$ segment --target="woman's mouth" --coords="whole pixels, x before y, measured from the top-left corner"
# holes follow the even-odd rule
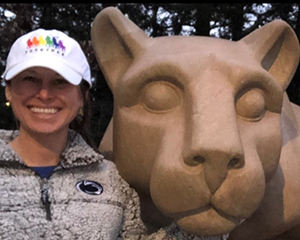
[[[34,107],[30,107],[30,110],[35,113],[50,114],[54,114],[58,112],[60,110],[57,108],[44,108]]]

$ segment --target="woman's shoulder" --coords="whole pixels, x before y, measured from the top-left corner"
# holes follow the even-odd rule
[[[9,147],[8,143],[12,141],[19,133],[19,131],[17,130],[10,130],[0,129],[0,161],[4,161],[8,162],[12,161],[16,161],[20,162],[21,161],[17,154],[13,151],[13,149]]]
[[[73,167],[80,166],[89,165],[93,163],[101,162],[103,158],[103,156],[97,151],[85,142],[81,135],[76,132],[72,130],[69,130],[69,131],[66,148],[64,150],[61,155],[62,165],[65,167]]]
[[[0,142],[4,142],[6,144],[13,140],[19,133],[19,131],[17,130],[12,130],[0,129]]]
[[[113,162],[109,160],[103,159],[99,165],[97,178],[102,179],[102,181],[109,185],[116,196],[118,195],[117,191],[118,192],[124,197],[128,199],[131,199],[135,193],[135,191],[130,186],[122,177],[119,172],[114,162]]]
[[[105,178],[107,179],[111,179],[109,180],[112,184],[113,182],[116,183],[114,184],[121,185],[126,188],[127,187],[130,185],[121,177],[115,163],[110,160],[104,159],[103,158],[101,162],[99,165],[100,171],[104,173],[106,175]]]
[[[4,150],[7,151],[8,149],[10,150],[10,148],[9,148],[8,147],[8,143],[12,141],[19,133],[19,131],[15,130],[10,130],[0,129],[0,150],[1,154]]]

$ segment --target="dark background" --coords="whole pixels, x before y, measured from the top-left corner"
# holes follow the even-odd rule
[[[6,58],[11,44],[21,35],[37,28],[56,29],[63,31],[80,43],[88,59],[92,70],[93,86],[91,90],[92,100],[92,132],[94,141],[98,144],[112,115],[113,105],[113,97],[97,64],[90,41],[90,29],[95,16],[104,8],[108,6],[116,6],[151,37],[170,35],[196,35],[218,37],[236,41],[255,29],[275,19],[281,19],[287,21],[295,31],[300,40],[300,18],[299,13],[300,3],[230,3],[224,4],[217,3],[187,4],[177,3],[166,4],[134,3],[120,3],[52,4],[26,3],[28,4],[6,3],[0,5],[0,73],[4,71]],[[0,129],[15,129],[15,123],[11,109],[6,104],[3,82],[0,86]],[[299,81],[300,69],[299,67],[287,90],[290,100],[300,106],[300,85]]]

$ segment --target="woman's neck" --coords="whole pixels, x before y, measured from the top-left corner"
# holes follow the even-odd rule
[[[68,131],[56,133],[48,134],[42,134],[29,132],[21,128],[18,136],[11,142],[9,144],[20,157],[27,166],[53,166],[58,164],[60,160],[60,155],[66,146],[67,140]]]

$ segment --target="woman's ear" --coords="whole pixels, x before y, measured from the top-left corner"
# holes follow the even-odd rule
[[[79,100],[80,102],[79,107],[82,108],[83,108],[84,104],[84,97],[82,94]]]
[[[88,102],[89,92],[89,85],[84,81],[82,81],[78,87],[78,93],[79,93],[78,95],[79,99],[78,99],[80,103],[79,102],[79,107],[82,108],[83,108],[86,102],[87,100]]]
[[[90,95],[89,90],[84,91],[80,92],[82,93],[81,96],[80,108],[83,108],[86,102],[90,101],[89,100]]]
[[[5,90],[5,92],[6,100],[10,102],[11,100],[11,90],[9,85],[6,85]]]

